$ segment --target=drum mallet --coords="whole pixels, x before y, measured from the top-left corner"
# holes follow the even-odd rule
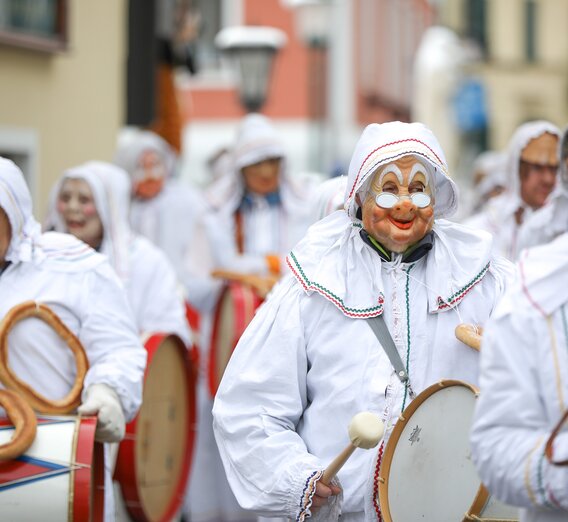
[[[384,427],[383,423],[377,415],[370,412],[361,412],[353,416],[348,428],[348,431],[351,442],[325,469],[321,479],[322,483],[328,485],[353,453],[356,448],[370,449],[376,446],[383,436],[384,431]]]

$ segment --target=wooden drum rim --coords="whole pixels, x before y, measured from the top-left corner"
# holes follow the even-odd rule
[[[0,405],[5,409],[7,417],[14,426],[15,430],[12,440],[4,444],[0,445],[0,461],[17,458],[27,450],[32,444],[36,436],[37,424],[37,420],[34,412],[27,402],[15,393],[9,390],[0,390]]]
[[[128,503],[127,509],[131,517],[139,522],[169,522],[178,511],[185,494],[192,462],[195,441],[196,409],[196,377],[197,373],[193,367],[195,361],[181,338],[177,334],[161,333],[152,333],[145,339],[144,344],[148,357],[144,377],[145,382],[151,368],[152,360],[162,344],[167,339],[173,339],[178,346],[186,364],[184,370],[186,377],[186,393],[188,397],[186,409],[189,431],[183,460],[180,470],[180,480],[177,485],[176,493],[172,498],[162,517],[156,520],[150,518],[145,511],[138,483],[131,478],[137,476],[136,465],[136,441],[139,412],[133,420],[126,425],[126,434],[119,447],[114,475],[114,479],[119,482],[123,495]]]
[[[73,412],[80,404],[84,378],[89,367],[88,359],[84,349],[79,340],[52,310],[46,305],[32,301],[26,301],[10,309],[3,319],[0,325],[0,380],[7,388],[15,390],[30,404],[33,409],[41,413],[58,415]],[[76,362],[77,372],[74,384],[66,396],[58,400],[50,400],[37,392],[28,384],[16,377],[8,363],[8,335],[11,329],[20,321],[30,317],[34,317],[40,319],[51,327],[72,351]]]
[[[452,379],[442,380],[428,387],[419,394],[407,407],[401,414],[394,427],[383,454],[379,471],[378,482],[379,501],[384,522],[393,522],[390,512],[388,497],[388,479],[395,450],[404,429],[415,412],[428,398],[441,389],[456,386],[460,386],[470,389],[476,396],[480,392],[476,387],[464,381]],[[489,495],[484,486],[480,485],[475,499],[469,511],[469,514],[479,514],[487,502]]]

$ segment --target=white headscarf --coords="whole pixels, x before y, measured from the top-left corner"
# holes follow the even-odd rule
[[[41,227],[32,214],[32,202],[30,193],[20,169],[11,161],[0,157],[0,205],[7,215],[12,229],[12,238],[6,256],[6,261],[17,262],[21,261],[28,262],[35,258],[43,258],[41,250],[36,248],[41,236]]]
[[[114,163],[126,171],[132,177],[139,166],[139,161],[142,154],[147,151],[155,152],[163,161],[166,169],[167,176],[172,177],[175,173],[177,158],[176,153],[167,142],[154,132],[145,130],[137,130],[130,135],[125,137],[119,144],[115,154]]]
[[[280,158],[279,188],[283,207],[290,213],[307,213],[308,195],[289,174],[286,156],[286,152],[281,139],[269,119],[262,115],[253,113],[244,117],[239,126],[235,142],[231,152],[232,156],[231,167],[225,175],[212,185],[208,192],[208,198],[211,205],[217,209],[223,208],[227,212],[231,214],[240,206],[245,190],[245,185],[240,169],[271,158]]]
[[[131,185],[127,173],[122,169],[109,163],[98,161],[91,161],[67,170],[52,189],[48,221],[45,227],[51,227],[60,232],[66,232],[66,227],[62,216],[56,211],[56,202],[65,180],[70,179],[81,179],[87,182],[92,191],[96,208],[103,227],[103,238],[100,251],[108,257],[111,264],[119,276],[123,281],[127,279],[130,265],[129,256],[129,247],[132,235],[128,219],[130,200]]]
[[[507,149],[507,163],[508,183],[507,192],[514,198],[517,203],[517,207],[522,204],[520,192],[521,185],[520,182],[520,160],[523,149],[527,146],[530,141],[539,137],[546,133],[549,133],[560,138],[560,130],[550,122],[542,120],[523,123],[515,132],[512,136]]]
[[[431,167],[434,181],[434,214],[436,218],[448,217],[454,214],[457,209],[458,201],[458,189],[456,184],[449,176],[445,157],[440,145],[431,131],[421,123],[405,123],[397,121],[380,124],[372,124],[367,126],[357,144],[350,163],[347,187],[345,195],[345,207],[351,220],[356,220],[358,206],[355,195],[366,187],[366,183],[380,166],[395,161],[403,156],[412,155],[426,161],[427,166]]]
[[[86,244],[72,236],[65,234],[52,233],[42,234],[40,225],[35,219],[32,213],[32,199],[21,171],[12,161],[0,157],[0,205],[7,215],[11,226],[12,238],[5,259],[13,263],[24,262],[31,262],[45,266],[57,271],[72,272],[87,270],[104,262],[104,257],[99,255]]]
[[[319,185],[317,197],[315,202],[316,214],[316,220],[322,219],[342,207],[347,183],[347,176],[337,176],[323,182]]]

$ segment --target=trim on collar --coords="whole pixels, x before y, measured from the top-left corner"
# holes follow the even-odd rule
[[[364,318],[380,316],[383,312],[384,300],[384,295],[380,293],[378,299],[378,305],[373,307],[365,308],[354,308],[346,307],[343,300],[321,285],[308,279],[303,271],[301,266],[291,251],[286,260],[289,267],[295,277],[302,286],[306,292],[315,291],[327,299],[333,304],[345,315],[352,318]]]
[[[437,299],[438,307],[434,312],[441,311],[450,308],[459,303],[472,288],[478,283],[479,283],[486,274],[490,266],[490,262],[488,262],[482,270],[468,283],[462,288],[458,291],[453,294],[448,298],[444,300],[440,295]]]

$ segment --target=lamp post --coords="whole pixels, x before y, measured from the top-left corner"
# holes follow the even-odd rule
[[[269,80],[274,56],[286,43],[287,39],[284,32],[273,27],[257,26],[235,26],[222,29],[216,36],[215,43],[221,52],[230,59],[237,68],[239,79],[239,93],[241,103],[248,112],[258,112],[265,103],[267,94]]]
[[[308,107],[310,122],[310,137],[309,141],[310,149],[309,160],[311,169],[322,172],[325,168],[323,160],[324,156],[324,128],[327,115],[327,65],[329,34],[331,19],[331,0],[287,0],[289,5],[295,10],[295,20],[296,30],[300,38],[308,48]]]

